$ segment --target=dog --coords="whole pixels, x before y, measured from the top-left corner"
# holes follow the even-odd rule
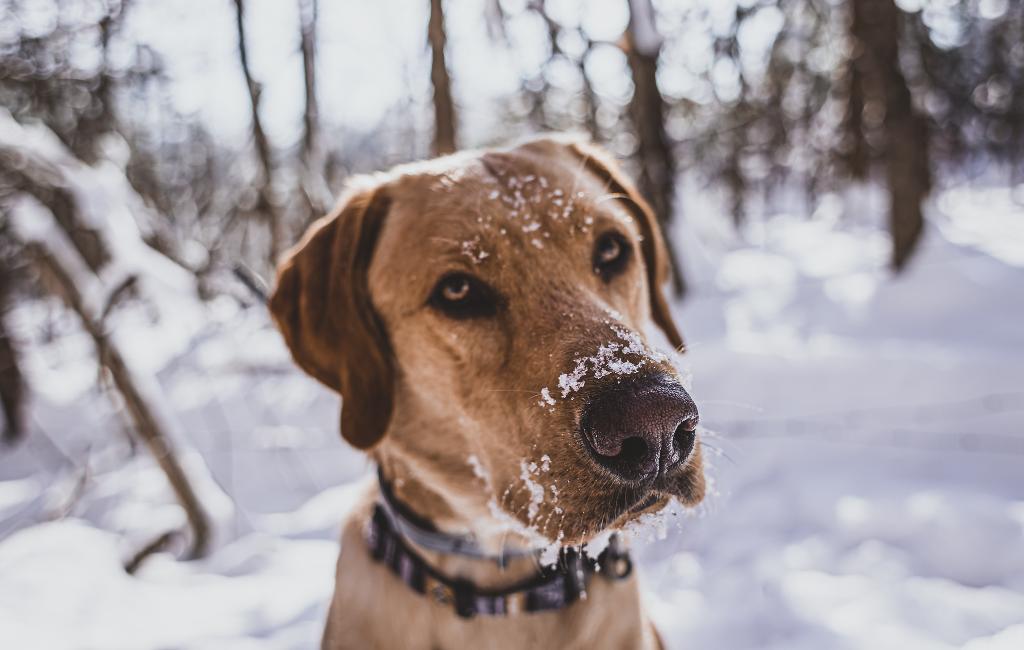
[[[587,648],[661,648],[661,640],[644,612],[629,557],[616,536],[596,558],[578,548],[676,500],[691,507],[701,501],[705,490],[697,410],[670,359],[648,342],[652,324],[681,352],[683,343],[661,289],[670,269],[663,240],[652,211],[610,155],[584,140],[551,135],[503,149],[464,152],[356,179],[332,214],[314,223],[281,263],[270,302],[271,312],[298,366],[342,396],[340,431],[347,442],[368,453],[379,469],[379,479],[347,519],[322,646],[326,649]]]

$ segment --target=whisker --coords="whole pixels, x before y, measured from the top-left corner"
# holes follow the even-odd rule
[[[484,389],[483,392],[508,392],[529,393],[534,395],[540,398],[540,393],[532,390],[524,389]]]
[[[754,404],[728,400],[702,399],[701,398],[700,403],[710,405],[730,406],[758,413],[762,413],[766,410],[762,407]]]
[[[595,205],[602,203],[608,200],[619,199],[625,199],[629,200],[632,198],[627,195],[622,193],[606,193],[594,201]]]

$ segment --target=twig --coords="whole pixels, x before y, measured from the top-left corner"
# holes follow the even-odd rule
[[[176,539],[181,536],[181,531],[175,529],[163,533],[144,546],[132,556],[124,565],[124,569],[129,575],[134,575],[144,561],[150,556],[167,548]]]
[[[53,520],[58,520],[66,518],[72,512],[74,508],[86,491],[91,479],[91,472],[88,460],[82,465],[78,476],[72,488],[59,507],[55,508],[49,518]]]
[[[232,271],[235,277],[256,297],[262,302],[267,303],[269,296],[269,290],[265,281],[254,271],[249,267],[242,263],[238,263],[233,267]]]
[[[129,275],[123,279],[121,283],[113,289],[107,299],[104,307],[98,319],[101,324],[105,322],[109,315],[120,302],[126,293],[135,287],[137,283],[137,276],[133,275]]]

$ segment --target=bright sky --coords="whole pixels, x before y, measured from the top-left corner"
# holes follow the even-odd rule
[[[426,44],[427,0],[320,0],[318,92],[324,123],[362,130],[374,126],[386,110],[403,100],[429,102],[429,51]],[[175,87],[174,99],[180,111],[199,114],[222,138],[241,142],[249,131],[249,107],[237,55],[234,3],[229,0],[136,0],[128,13],[128,33],[161,53]],[[526,0],[503,0],[508,16],[518,16],[507,25],[511,48],[502,47],[489,37],[484,20],[486,0],[447,1],[448,54],[462,130],[470,144],[492,132],[497,99],[518,89],[521,77],[534,75],[546,57],[546,29],[539,17],[521,10]],[[279,146],[293,143],[300,135],[303,98],[301,57],[299,47],[298,0],[247,0],[246,24],[250,58],[255,77],[264,84],[262,114],[272,141]],[[712,91],[702,76],[712,62],[710,33],[729,29],[737,0],[658,0],[659,28],[675,37],[668,39],[660,82],[668,95],[706,102]],[[569,27],[580,25],[592,39],[608,43],[597,47],[588,60],[587,71],[599,95],[624,102],[632,92],[624,56],[615,45],[628,21],[627,0],[547,0],[549,15]],[[763,58],[783,19],[777,9],[762,10],[741,36],[752,68]],[[571,87],[578,83],[575,69],[549,69],[553,82]],[[715,70],[716,83],[735,83],[736,70]],[[563,48],[582,47],[582,43],[564,42]]]
[[[405,97],[424,102],[429,96],[429,51],[426,43],[427,3],[408,0],[320,1],[318,81],[322,115],[327,122],[362,129],[372,127],[386,110]],[[162,53],[175,86],[174,99],[180,111],[199,114],[223,136],[232,139],[244,138],[248,128],[248,101],[238,60],[234,5],[227,0],[139,0],[130,11],[128,29],[140,40]],[[299,48],[298,3],[281,0],[247,0],[246,27],[253,75],[264,84],[262,112],[271,138],[278,144],[290,143],[299,137],[303,104],[302,62]],[[463,0],[449,17],[450,56],[454,70],[456,94],[472,89],[473,95],[489,97],[516,89],[520,66],[489,43],[483,20],[483,0]]]
[[[411,30],[426,17],[397,12],[398,1],[321,2],[319,41],[319,89],[322,111],[330,122],[366,128],[405,91],[402,68],[422,54],[425,43],[421,30]],[[232,139],[245,137],[249,121],[248,100],[238,60],[234,5],[227,0],[142,0],[131,8],[129,29],[141,40],[162,53],[175,86],[174,99],[182,112],[199,113],[215,130]],[[299,48],[298,3],[279,0],[248,0],[246,19],[249,54],[254,75],[263,85],[262,112],[272,139],[279,144],[291,142],[299,137],[303,104],[302,62]]]
[[[429,0],[320,0],[318,79],[322,118],[327,128],[342,125],[355,130],[370,130],[386,111],[403,102],[413,102],[415,119],[428,119],[429,112],[418,107],[429,103],[429,52],[425,38]],[[181,112],[199,115],[224,141],[244,142],[249,130],[249,107],[238,59],[234,1],[230,0],[133,0],[128,11],[126,28],[129,39],[145,43],[161,54],[172,83],[172,97]],[[536,75],[547,55],[547,33],[542,19],[523,9],[528,0],[500,0],[506,11],[509,48],[490,38],[485,21],[487,0],[447,0],[445,4],[449,45],[448,54],[463,143],[472,146],[508,129],[496,128],[498,102],[516,91],[522,78]],[[658,82],[665,95],[704,104],[716,96],[727,101],[738,90],[739,70],[730,61],[713,57],[713,37],[731,31],[737,5],[754,6],[756,0],[654,0],[660,29],[665,38]],[[254,75],[263,85],[262,115],[272,141],[280,147],[294,143],[300,136],[303,88],[298,22],[299,0],[247,0],[246,29]],[[600,43],[587,58],[587,73],[598,94],[612,102],[624,103],[632,92],[624,54],[615,46],[628,22],[628,0],[546,0],[547,13],[566,27],[581,26],[590,38]],[[756,77],[764,68],[769,50],[785,18],[777,8],[766,5],[745,21],[739,32],[742,70]],[[906,10],[921,10],[937,41],[956,41],[958,25],[947,0],[897,0]],[[59,19],[55,2],[30,1],[19,3],[18,23],[0,19],[0,41],[11,27],[44,33]],[[554,85],[571,90],[581,83],[574,65],[550,66],[545,73]],[[95,23],[99,16],[73,15],[98,11],[99,3],[83,3],[63,6],[59,21]],[[984,15],[998,15],[1006,10],[1008,0],[979,0]],[[85,68],[96,55],[94,48],[81,48],[73,56]],[[559,43],[567,52],[582,52],[583,39],[563,38]]]

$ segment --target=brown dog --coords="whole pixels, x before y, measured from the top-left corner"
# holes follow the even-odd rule
[[[542,569],[533,547],[578,545],[677,499],[693,506],[705,491],[695,408],[667,358],[649,347],[643,330],[653,321],[678,349],[683,345],[659,288],[668,272],[664,246],[649,208],[609,158],[593,146],[569,139],[543,138],[508,149],[465,153],[407,166],[369,178],[350,191],[333,214],[315,223],[281,266],[270,308],[297,362],[307,372],[342,395],[341,435],[378,462],[388,507],[374,505],[383,498],[376,485],[345,526],[334,594],[323,643],[324,648],[656,648],[661,644],[641,608],[635,578],[617,569],[623,558],[599,564],[563,550],[558,569]],[[426,528],[438,539],[470,540],[475,553],[447,552],[403,534],[410,526]],[[484,597],[519,585],[534,585],[534,594]],[[397,507],[405,524],[391,520]]]

